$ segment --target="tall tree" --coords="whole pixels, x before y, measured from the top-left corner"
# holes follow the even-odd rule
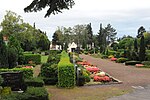
[[[59,12],[62,12],[63,9],[68,9],[73,8],[71,7],[75,4],[73,0],[33,0],[31,4],[25,8],[24,9],[25,12],[35,12],[40,11],[47,7],[48,7],[47,14],[46,12],[45,17],[50,16],[51,13],[56,14]]]
[[[104,31],[104,27],[103,29],[102,24],[100,24],[100,29],[97,36],[98,42],[99,48],[100,46],[100,52],[103,53],[105,52],[106,46],[106,35]]]
[[[107,43],[108,45],[110,42],[114,42],[116,38],[117,32],[115,31],[117,30],[113,28],[112,25],[108,24],[105,28],[104,30],[106,35]]]
[[[88,24],[86,28],[87,32],[87,36],[86,41],[87,39],[87,44],[90,45],[91,49],[92,47],[93,37],[92,26],[91,28],[91,24],[92,23]]]
[[[140,46],[139,55],[139,59],[140,61],[144,61],[145,59],[146,54],[144,53],[146,53],[145,46],[144,36],[141,36]]]
[[[146,51],[145,46],[144,34],[142,33],[146,32],[145,28],[142,26],[138,29],[138,33],[137,38],[140,38],[140,46],[139,55],[139,59],[140,61],[144,61],[145,59],[146,53],[145,55]]]
[[[52,44],[55,45],[61,45],[63,48],[63,35],[61,30],[60,29],[59,27],[54,33],[53,35]]]

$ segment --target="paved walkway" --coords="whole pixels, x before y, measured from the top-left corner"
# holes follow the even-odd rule
[[[121,87],[126,88],[134,88],[135,90],[135,92],[121,96],[110,99],[108,100],[150,100],[150,94],[149,96],[150,90],[150,86],[147,85],[150,85],[150,69],[144,68],[136,68],[133,66],[126,66],[123,64],[119,64],[105,59],[95,58],[92,57],[87,55],[80,55],[80,57],[87,61],[89,61],[91,64],[96,65],[102,70],[106,72],[112,76],[120,80],[121,81],[123,81],[123,84],[120,85]]]

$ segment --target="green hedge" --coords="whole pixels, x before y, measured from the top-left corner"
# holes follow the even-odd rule
[[[74,66],[71,62],[70,64],[70,60],[68,54],[64,51],[62,51],[61,56],[60,62],[58,64],[58,87],[60,87],[71,88],[75,86],[75,73]]]
[[[56,85],[58,82],[58,77],[54,77],[52,78],[43,78],[44,83],[47,85]]]
[[[15,68],[11,69],[0,69],[0,72],[15,72],[19,71],[23,72],[23,77],[25,78],[29,78],[33,77],[33,69],[31,68]]]
[[[26,64],[30,63],[28,62],[31,61],[36,64],[41,64],[41,55],[37,54],[24,54],[25,59],[24,63]]]
[[[142,64],[146,65],[150,65],[150,61],[143,61]]]
[[[40,87],[44,86],[44,81],[40,78],[32,78],[28,79],[25,79],[25,83],[27,86]]]
[[[127,61],[126,60],[125,65],[132,65],[141,64],[141,62],[139,61]]]
[[[23,93],[19,93],[15,92],[17,93],[12,92],[11,94],[7,95],[3,95],[1,98],[1,100],[49,100],[48,95],[48,93],[44,87],[29,87],[26,89],[28,90]]]

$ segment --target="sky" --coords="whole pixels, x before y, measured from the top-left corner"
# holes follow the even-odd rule
[[[125,35],[130,35],[134,37],[136,36],[138,28],[143,25],[147,31],[150,31],[150,0],[74,0],[75,4],[72,9],[68,10],[63,10],[63,13],[60,13],[56,15],[51,15],[50,17],[44,18],[47,8],[39,12],[35,13],[34,12],[30,13],[25,13],[23,9],[27,6],[33,1],[31,0],[0,0],[0,24],[3,20],[5,14],[6,16],[6,10],[9,10],[14,12],[21,16],[25,23],[30,23],[32,26],[35,21],[36,27],[37,28],[43,30],[41,31],[46,31],[47,34],[49,39],[51,40],[53,34],[57,28],[62,26],[67,27],[72,27],[76,25],[87,24],[91,23],[92,25],[92,29],[94,34],[97,34],[99,30],[100,24],[101,23],[102,23],[104,28],[108,24],[110,24],[116,29],[118,38],[119,37],[121,37]]]

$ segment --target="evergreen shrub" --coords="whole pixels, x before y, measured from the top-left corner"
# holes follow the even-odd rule
[[[64,51],[62,51],[61,56],[60,62],[58,64],[58,87],[60,87],[71,88],[75,86],[75,73],[74,66],[71,62],[70,64],[70,60],[68,54]]]

